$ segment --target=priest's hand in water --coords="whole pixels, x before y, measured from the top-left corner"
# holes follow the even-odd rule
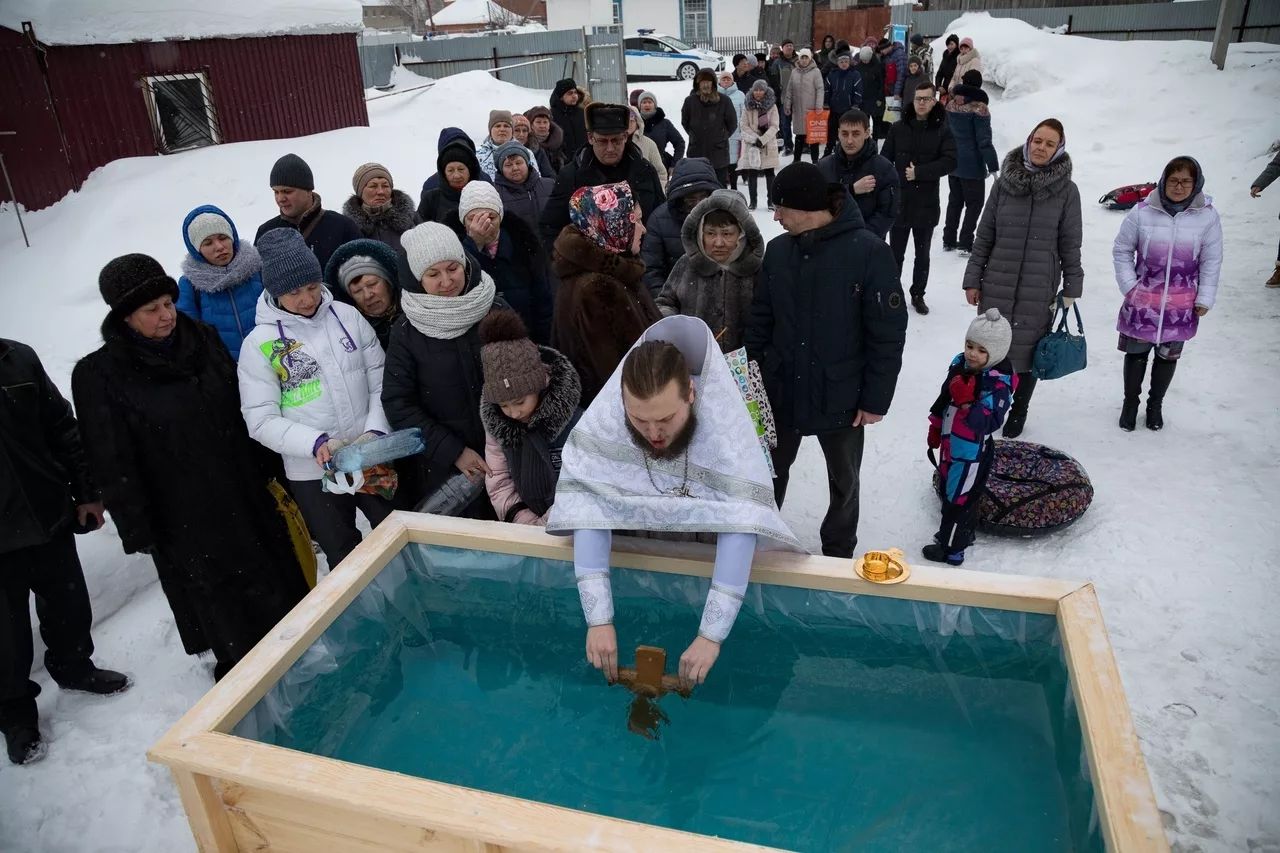
[[[606,678],[611,684],[618,680],[618,660],[616,630],[612,624],[606,624],[589,627],[587,632],[586,645],[586,656],[591,665],[602,671]]]
[[[679,674],[683,684],[690,687],[704,683],[706,677],[717,660],[720,650],[720,644],[702,636],[698,636],[680,658]]]

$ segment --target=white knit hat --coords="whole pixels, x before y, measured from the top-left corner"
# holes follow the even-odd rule
[[[420,280],[427,269],[438,263],[449,260],[465,264],[465,254],[459,239],[453,230],[443,224],[427,221],[401,234],[401,246],[405,251],[410,269],[415,279]]]
[[[187,238],[192,247],[198,251],[202,242],[211,235],[221,234],[229,237],[233,236],[233,227],[226,217],[207,211],[193,218],[187,227]]]
[[[491,210],[497,213],[500,219],[505,209],[496,187],[485,181],[472,180],[461,190],[458,213],[460,220],[465,223],[467,216],[473,211],[479,209]]]
[[[966,334],[966,340],[983,347],[988,353],[987,367],[994,367],[1006,358],[1011,345],[1012,331],[1009,323],[996,308],[990,308],[971,323]]]

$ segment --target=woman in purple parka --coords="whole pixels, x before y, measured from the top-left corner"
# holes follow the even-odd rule
[[[1163,429],[1162,400],[1169,386],[1185,342],[1195,336],[1199,319],[1214,306],[1222,260],[1222,232],[1220,218],[1209,197],[1203,193],[1204,177],[1198,161],[1188,156],[1180,156],[1167,163],[1156,191],[1128,212],[1112,248],[1117,282],[1124,298],[1118,315],[1119,349],[1126,354],[1124,368],[1124,401],[1118,425],[1125,431],[1135,430],[1140,393],[1150,351],[1156,350],[1146,408],[1146,426],[1153,431]]]

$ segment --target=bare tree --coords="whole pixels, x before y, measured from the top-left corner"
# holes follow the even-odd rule
[[[413,32],[417,34],[424,33],[432,22],[433,14],[442,10],[444,6],[443,0],[383,0],[381,4],[402,10],[411,16]]]

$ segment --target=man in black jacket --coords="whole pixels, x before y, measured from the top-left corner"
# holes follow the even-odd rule
[[[580,151],[588,145],[588,130],[585,118],[585,110],[582,104],[585,94],[572,78],[565,78],[556,84],[549,102],[552,121],[563,131],[563,144],[562,151],[567,161],[572,162]]]
[[[839,184],[848,189],[858,206],[866,228],[883,240],[890,230],[897,212],[899,185],[898,176],[893,164],[877,153],[876,144],[871,137],[870,119],[865,112],[856,109],[847,111],[839,117],[837,144],[835,151],[818,162],[817,166],[828,183]]]
[[[785,499],[789,476],[803,436],[816,435],[824,453],[830,485],[831,503],[820,530],[824,555],[850,558],[856,546],[859,509],[859,472],[863,448],[863,427],[881,420],[889,408],[901,366],[907,319],[891,251],[864,226],[858,207],[844,188],[829,185],[815,165],[799,163],[786,167],[774,181],[775,218],[788,232],[769,242],[756,286],[745,340],[749,356],[759,362],[778,429],[778,443],[773,455],[776,473],[775,496],[780,507]]]
[[[364,237],[357,225],[349,218],[338,212],[323,209],[320,195],[314,192],[314,179],[309,165],[296,154],[286,154],[275,163],[271,171],[270,182],[280,214],[259,226],[255,238],[255,244],[267,231],[278,228],[293,228],[301,232],[307,245],[317,257],[323,269],[334,252],[342,244]]]
[[[118,693],[128,688],[129,680],[120,673],[97,668],[92,662],[91,607],[72,532],[94,530],[103,523],[103,505],[91,479],[73,411],[44,370],[33,349],[20,343],[0,338],[0,611],[0,632],[0,719],[9,757],[15,765],[37,760],[44,755],[35,700],[41,689],[29,676],[34,657],[29,606],[30,593],[35,593],[47,672],[61,688],[103,694]]]
[[[923,298],[928,282],[932,234],[942,216],[939,195],[940,181],[955,169],[957,162],[955,142],[946,120],[946,111],[937,100],[934,87],[928,83],[917,86],[910,111],[904,111],[903,118],[892,126],[881,153],[894,164],[901,180],[901,206],[890,233],[890,242],[900,275],[909,238],[914,238],[915,256],[910,294],[912,306],[920,314],[927,314],[929,310]]]
[[[628,129],[632,114],[627,106],[595,102],[586,107],[585,116],[589,145],[560,171],[541,218],[541,232],[544,246],[552,247],[564,226],[569,224],[569,200],[575,190],[585,186],[594,186],[625,181],[629,184],[644,221],[666,200],[656,171],[635,145],[629,142]]]

